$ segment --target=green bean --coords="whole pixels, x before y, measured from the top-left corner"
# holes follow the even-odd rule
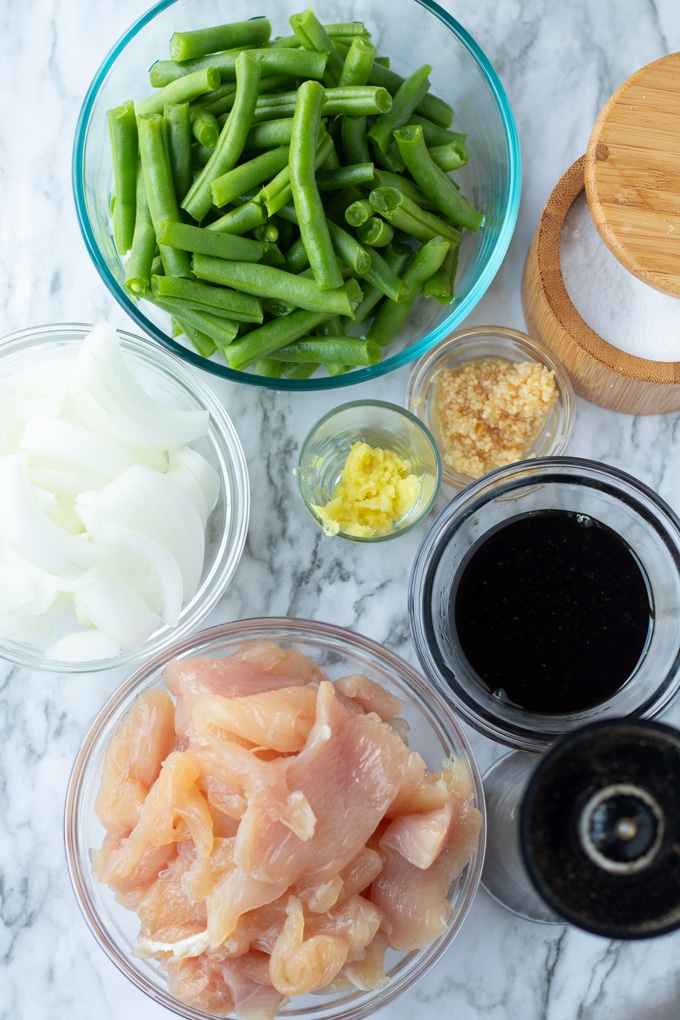
[[[314,363],[281,362],[282,368],[282,376],[291,379],[306,379],[311,377],[319,366]]]
[[[293,120],[291,116],[262,122],[253,125],[250,130],[246,139],[245,150],[267,149],[282,145],[289,145]]]
[[[220,208],[236,199],[249,191],[254,187],[270,179],[288,164],[289,156],[289,146],[280,146],[261,153],[250,160],[238,164],[212,181],[211,186],[213,204]]]
[[[407,287],[406,297],[398,303],[388,299],[382,302],[366,335],[367,339],[375,341],[382,347],[390,344],[403,326],[416,298],[421,291],[426,281],[439,269],[450,247],[449,242],[441,237],[435,237],[424,244],[416,253],[412,261],[404,272],[402,279]]]
[[[322,290],[331,290],[341,286],[342,278],[330,236],[323,206],[315,178],[315,161],[323,100],[324,88],[320,83],[310,79],[302,83],[298,90],[290,148],[290,182],[293,201],[314,277]]]
[[[376,286],[384,295],[394,302],[398,303],[405,299],[407,295],[406,286],[389,263],[374,247],[370,252],[371,258],[371,264],[369,268],[363,275],[369,284]]]
[[[392,105],[392,98],[386,89],[373,86],[348,86],[341,88],[327,87],[324,94],[322,112],[325,116],[357,116],[382,114],[390,110]],[[254,123],[293,116],[297,99],[297,91],[260,95],[255,106],[253,117]]]
[[[370,282],[364,289],[364,296],[355,310],[354,320],[343,320],[347,327],[359,325],[369,318],[375,307],[385,296],[385,289]],[[413,254],[413,249],[408,245],[398,243],[388,246],[385,252],[384,261],[392,275],[398,279],[400,274],[405,270]],[[406,297],[406,284],[399,280],[400,293]]]
[[[191,127],[193,135],[199,143],[207,148],[214,148],[220,133],[220,126],[214,114],[208,110],[200,109],[191,110]]]
[[[193,253],[199,252],[221,258],[256,262],[260,260],[266,252],[268,245],[260,241],[235,235],[218,232],[183,222],[163,220],[159,223],[158,238],[161,243]]]
[[[274,74],[284,75],[293,79],[322,78],[328,59],[328,53],[288,48],[254,48],[248,50],[250,56],[260,64],[262,75]],[[214,52],[204,57],[185,62],[165,61],[157,61],[150,69],[150,82],[155,87],[162,87],[193,71],[214,67],[219,73],[223,83],[233,81],[235,76],[235,61],[240,49],[231,49],[226,51]]]
[[[446,173],[456,170],[469,163],[469,151],[464,143],[460,142],[450,142],[444,145],[428,146],[428,151],[431,158],[436,165]]]
[[[303,309],[298,309],[283,317],[275,318],[234,341],[225,353],[229,365],[232,369],[241,370],[263,358],[268,357],[279,348],[309,334],[315,327],[326,319],[332,317],[333,313],[325,312],[315,312]]]
[[[182,207],[198,222],[202,221],[212,205],[211,181],[236,165],[242,153],[257,99],[260,76],[260,65],[249,57],[248,50],[243,50],[236,59],[236,78],[237,86],[234,105],[217,141],[213,154],[194,182],[182,203]]]
[[[406,232],[422,242],[438,236],[446,237],[452,244],[459,244],[461,232],[446,221],[423,209],[415,203],[402,192],[395,188],[380,187],[369,192],[369,201],[373,209],[392,224],[394,228]]]
[[[406,123],[421,99],[426,95],[430,87],[429,78],[432,68],[429,64],[425,64],[410,74],[402,83],[393,97],[393,101],[390,109],[379,116],[370,128],[367,134],[368,138],[375,143],[384,154],[393,140],[393,133],[396,128]]]
[[[372,262],[372,256],[359,242],[353,235],[332,221],[327,219],[327,225],[335,252],[339,259],[354,273],[362,276],[369,272]]]
[[[409,177],[382,169],[376,168],[374,175],[374,187],[384,187],[395,188],[401,191],[413,202],[423,208],[431,211],[436,208],[433,204]]]
[[[137,185],[138,141],[137,127],[134,104],[131,100],[124,104],[107,111],[107,117],[112,158],[115,188],[115,200],[113,208],[113,235],[117,252],[121,255],[125,254],[132,246],[135,223],[135,210]]]
[[[334,39],[340,37],[351,37],[359,36],[368,37],[369,33],[364,24],[359,21],[354,21],[350,22],[328,23],[324,26],[330,39]]]
[[[358,164],[370,162],[370,151],[366,137],[367,125],[367,116],[345,116],[340,119],[341,144],[345,162],[349,164]]]
[[[423,293],[425,297],[432,298],[442,305],[450,304],[454,296],[454,285],[460,250],[459,245],[450,248],[440,267],[425,283],[423,287]]]
[[[291,28],[304,49],[328,53],[328,61],[322,79],[323,83],[327,86],[337,85],[343,69],[343,61],[332,42],[326,30],[310,8],[305,11],[291,15],[289,21]]]
[[[291,174],[290,165],[281,170],[272,181],[267,184],[261,191],[259,197],[270,217],[281,211],[288,203],[292,202]],[[326,131],[321,128],[314,159],[314,173],[321,166],[333,148],[333,141]]]
[[[193,271],[198,278],[258,296],[271,297],[289,301],[299,307],[310,310],[327,311],[332,314],[352,315],[354,306],[359,301],[353,301],[354,290],[340,278],[341,285],[333,289],[322,289],[314,278],[295,275],[281,269],[256,263],[229,261],[197,253],[193,260]]]
[[[286,267],[286,260],[279,246],[275,243],[270,243],[267,251],[260,261],[262,265],[272,266],[276,268],[282,268]]]
[[[373,216],[363,224],[359,226],[357,233],[360,241],[372,247],[384,247],[392,242],[394,234],[394,228],[385,220],[377,216]]]
[[[202,29],[173,33],[169,46],[170,57],[176,61],[185,61],[206,54],[229,49],[263,45],[268,42],[271,34],[271,25],[266,17],[255,17],[250,19]]]
[[[348,85],[368,85],[371,69],[376,55],[376,48],[365,36],[357,35],[353,39],[344,61],[338,83],[340,87]]]
[[[360,199],[351,203],[345,210],[345,218],[348,224],[354,227],[358,227],[367,222],[373,214],[373,210],[367,199]]]
[[[161,300],[174,299],[183,301],[188,308],[197,308],[201,311],[206,311],[238,321],[259,323],[263,321],[262,305],[258,298],[223,287],[216,287],[196,280],[158,276],[153,276],[151,282],[152,290],[155,297]]]
[[[446,101],[428,92],[421,99],[415,108],[415,114],[425,117],[435,124],[443,128],[448,128],[453,120],[453,109]],[[393,96],[399,90],[405,79],[376,59],[371,70],[369,84],[384,86]]]
[[[248,233],[267,222],[267,211],[261,202],[254,200],[249,200],[225,213],[222,217],[207,224],[205,229],[219,233],[242,235]]]
[[[137,117],[138,128],[139,150],[148,205],[152,223],[157,234],[162,220],[167,219],[179,220],[180,216],[175,193],[171,169],[164,140],[164,116],[157,114]],[[165,274],[169,276],[191,276],[190,260],[186,252],[162,245],[159,248]]]
[[[192,100],[198,96],[213,91],[220,86],[220,72],[210,65],[185,75],[159,89],[137,104],[137,114],[143,116],[155,113],[162,113],[166,103],[175,104]]]
[[[412,125],[395,131],[395,138],[411,175],[419,187],[436,205],[441,213],[451,221],[474,232],[482,225],[484,218],[453,184],[451,180],[432,160],[423,137],[422,126]]]
[[[285,255],[285,261],[287,270],[292,273],[298,274],[309,267],[309,260],[305,246],[302,238],[298,237],[288,249]]]
[[[256,375],[267,378],[280,378],[282,374],[283,362],[278,362],[271,358],[261,358],[254,366],[253,370]]]
[[[189,308],[181,302],[171,299],[160,300],[150,293],[146,296],[152,303],[172,316],[180,319],[211,338],[216,345],[218,349],[222,350],[230,345],[239,334],[239,324],[228,319],[214,314],[210,312]]]
[[[372,140],[369,140],[369,152],[376,163],[378,167],[401,176],[403,175],[406,168],[400,153],[395,143],[391,142],[385,151],[381,150],[379,146]]]
[[[415,113],[411,115],[409,123],[414,124],[419,124],[423,129],[423,136],[428,146],[443,145],[456,142],[465,143],[467,135],[436,124],[427,118]]]
[[[190,104],[186,102],[179,104],[166,104],[164,111],[166,134],[166,143],[174,187],[176,195],[184,195],[190,186],[192,178],[192,158],[191,145],[192,133]]]
[[[145,294],[150,284],[152,265],[157,248],[157,241],[148,207],[141,163],[138,162],[134,230],[128,258],[125,264],[125,286],[133,296],[139,297]]]
[[[336,336],[338,337],[308,338],[298,340],[278,348],[269,355],[273,359],[288,362],[322,364],[328,361],[353,367],[375,365],[383,358],[378,344],[372,341],[348,336]]]
[[[316,175],[317,188],[321,191],[334,191],[347,186],[369,183],[373,180],[374,172],[374,164],[370,162],[346,165],[335,169],[319,171]]]
[[[177,333],[183,333],[190,341],[196,350],[202,357],[207,358],[211,357],[218,348],[214,341],[208,336],[184,320],[174,317],[173,320],[173,325],[177,327]]]
[[[236,81],[230,81],[223,84],[214,92],[192,101],[192,109],[203,109],[214,114],[222,127],[229,113],[234,105],[236,93]],[[291,88],[295,80],[286,75],[273,75],[260,78],[259,95],[285,88]]]

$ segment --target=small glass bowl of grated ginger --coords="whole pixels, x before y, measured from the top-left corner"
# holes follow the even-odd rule
[[[575,414],[575,399],[571,382],[563,366],[546,346],[518,330],[493,326],[479,326],[456,332],[435,347],[416,363],[409,379],[405,400],[405,406],[430,429],[438,445],[443,463],[443,482],[459,489],[492,470],[521,460],[563,454],[571,437]]]
[[[336,407],[321,418],[310,431],[301,447],[296,473],[300,494],[309,512],[326,534],[360,542],[384,541],[405,533],[424,520],[434,506],[441,484],[442,464],[436,441],[425,424],[409,411],[396,404],[378,400],[357,400]]]

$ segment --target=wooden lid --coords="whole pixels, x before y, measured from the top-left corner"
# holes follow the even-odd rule
[[[674,53],[645,66],[634,74],[615,92],[598,117],[586,151],[585,176],[586,194],[592,217],[603,240],[619,261],[639,279],[661,291],[680,297],[680,53]]]

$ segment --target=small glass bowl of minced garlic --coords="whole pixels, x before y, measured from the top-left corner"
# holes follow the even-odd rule
[[[296,473],[300,494],[309,512],[328,536],[337,536],[357,542],[383,541],[403,534],[424,520],[433,508],[440,488],[442,468],[438,447],[428,427],[409,411],[395,404],[378,400],[358,400],[336,407],[320,419],[309,432],[301,447]]]
[[[562,364],[544,344],[517,330],[494,326],[478,326],[454,333],[421,358],[414,367],[407,386],[405,406],[429,427],[438,445],[443,463],[443,483],[459,490],[490,471],[526,459],[563,454],[571,438],[575,413],[575,398],[571,382]]]

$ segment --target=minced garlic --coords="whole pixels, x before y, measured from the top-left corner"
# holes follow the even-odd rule
[[[389,533],[397,522],[410,512],[416,504],[420,495],[421,481],[411,470],[411,463],[392,451],[381,449],[360,441],[353,444],[331,499],[324,507],[315,505],[314,509],[322,521],[325,533],[335,536],[340,532],[353,537],[375,537]]]
[[[553,372],[545,366],[534,362],[514,362],[496,357],[469,360],[454,369],[443,369],[438,373],[435,411],[442,443],[442,455],[445,463],[460,474],[475,478],[493,469],[521,460],[540,431],[556,398],[556,386]]]

